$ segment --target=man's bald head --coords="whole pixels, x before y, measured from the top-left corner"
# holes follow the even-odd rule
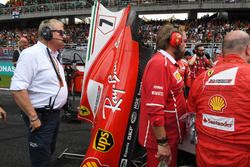
[[[223,55],[232,54],[239,54],[239,55],[243,52],[244,52],[247,46],[250,45],[250,37],[246,32],[238,30],[234,31],[232,31],[227,34],[224,39],[222,49]]]
[[[28,42],[27,38],[23,37],[20,37],[20,40],[18,41],[23,42]]]
[[[19,39],[18,45],[21,50],[27,48],[29,45],[29,43],[27,39],[28,38],[22,37]]]

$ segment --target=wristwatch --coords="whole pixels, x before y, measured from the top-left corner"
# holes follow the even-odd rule
[[[163,137],[159,139],[157,139],[157,141],[158,145],[165,146],[166,146],[168,141],[168,137],[166,136],[167,137]]]

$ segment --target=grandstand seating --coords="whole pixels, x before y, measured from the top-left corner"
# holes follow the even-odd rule
[[[197,20],[183,20],[185,21],[176,20],[172,21],[173,23],[182,24],[187,27],[187,32],[188,42],[193,43],[197,42],[212,43],[221,43],[224,35],[228,32],[232,30],[239,29],[247,31],[250,31],[250,25],[249,20],[239,20],[236,22],[229,22],[223,19],[214,19],[207,17]],[[25,28],[24,30],[18,29],[10,29],[8,30],[0,28],[0,45],[16,45],[16,40],[17,42],[19,36],[26,36],[31,44],[35,44],[37,37],[37,29],[33,28]],[[65,39],[67,44],[78,44],[87,43],[88,32],[89,28],[89,24],[83,23],[81,24],[77,24],[65,25],[65,29],[69,38]],[[156,39],[157,33],[161,26],[167,22],[162,20],[160,21],[145,21],[142,26],[140,26],[141,37],[142,37],[144,43],[151,46],[154,46]]]
[[[166,0],[104,0],[100,0],[104,5],[114,10],[118,10],[128,4],[132,5],[134,9],[141,13],[150,13],[177,12],[188,12],[191,10],[208,11],[222,11],[226,9],[229,10],[242,9],[246,10],[250,8],[250,0]],[[38,0],[34,1],[28,0],[22,0],[14,1],[16,0],[11,0],[12,3],[9,3],[4,6],[0,7],[0,20],[6,20],[15,18],[26,18],[52,16],[70,16],[79,15],[90,16],[91,11],[90,8],[93,0],[76,0],[72,1],[66,0]]]
[[[241,29],[246,31],[250,31],[250,25],[249,20],[240,20],[229,22],[228,20],[208,17],[203,18],[198,20],[186,20],[182,21],[178,20],[171,21],[178,24],[184,24],[187,28],[187,32],[188,42],[193,43],[197,42],[212,43],[221,43],[224,35],[229,31],[237,29]],[[29,17],[34,18],[30,14],[31,12],[35,13],[40,11],[40,13],[45,12],[52,14],[54,10],[64,11],[65,15],[67,15],[69,10],[81,10],[84,8],[90,8],[87,4],[91,4],[90,0],[80,0],[76,1],[62,0],[37,0],[36,4],[32,1],[28,0],[20,4],[15,8],[20,8],[21,14],[26,15]],[[21,29],[16,25],[17,27],[13,29],[5,29],[0,25],[0,46],[11,46],[15,47],[19,36],[26,36],[31,44],[35,43],[37,39],[37,29],[29,27],[30,28]],[[68,36],[65,43],[75,45],[80,45],[87,42],[88,33],[89,25],[85,23],[80,24],[74,24],[66,25],[65,29],[66,29]],[[143,41],[146,45],[155,46],[156,36],[159,29],[166,21],[161,20],[159,21],[145,21],[143,25],[140,28],[140,30]],[[107,1],[105,2],[112,2],[112,5],[125,5],[130,2],[135,5],[145,6],[151,3],[155,5],[170,3],[177,2],[177,3],[192,4],[199,2],[206,3],[211,3],[215,0],[171,0],[167,1],[159,0],[138,0],[126,1],[120,0],[118,1]],[[7,12],[14,8],[12,4],[8,4],[4,7],[0,8],[1,11],[5,11],[1,15],[11,15]],[[233,2],[227,2],[227,0],[221,0],[220,3],[241,3],[245,3],[250,2],[250,0],[236,0]],[[45,18],[41,14],[40,17]],[[109,3],[105,5],[110,5]]]
[[[70,2],[65,2],[49,3],[33,4],[35,3],[26,4],[25,6],[25,3],[17,4],[6,4],[5,7],[0,8],[0,15],[3,15],[0,17],[7,19],[13,19],[13,15],[15,15],[14,19],[15,18],[20,18],[21,16],[30,15],[31,18],[33,13],[42,13],[49,12],[51,16],[51,14],[56,11],[63,12],[67,11],[78,10],[83,9],[86,5],[86,1],[68,1]]]

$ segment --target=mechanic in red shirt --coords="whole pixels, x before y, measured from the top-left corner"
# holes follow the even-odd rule
[[[190,87],[191,82],[190,84],[191,79],[190,76],[191,74],[187,59],[189,58],[187,57],[192,55],[191,54],[189,51],[187,51],[184,53],[184,57],[181,59],[177,60],[177,63],[179,67],[179,71],[183,79],[184,83],[184,88],[185,86],[184,91],[185,91],[184,94],[187,99],[188,95],[188,94]]]
[[[222,49],[223,58],[221,62],[208,71],[203,73],[196,79],[195,84],[191,87],[188,99],[188,111],[196,113],[196,126],[198,137],[196,149],[196,155],[197,165],[200,167],[219,167],[223,166],[228,167],[250,167],[250,85],[249,87],[250,77],[249,73],[250,69],[250,36],[244,31],[237,30],[228,33],[224,39]]]
[[[182,130],[184,126],[183,122],[179,122],[179,118],[186,112],[186,103],[183,92],[184,84],[182,76],[179,72],[179,67],[175,60],[181,59],[184,55],[186,43],[185,44],[186,38],[185,31],[181,32],[176,28],[168,24],[161,28],[158,34],[157,43],[157,51],[148,63],[143,74],[142,86],[140,120],[139,131],[139,140],[140,144],[147,148],[147,167],[156,167],[161,160],[166,161],[170,167],[176,167],[177,151],[177,146],[182,137]]]
[[[190,72],[191,83],[191,87],[194,81],[201,73],[205,71],[211,67],[212,67],[212,64],[210,60],[206,58],[205,53],[205,49],[203,45],[204,44],[197,44],[194,49],[195,53],[194,56],[190,57],[190,60],[189,58],[188,63],[190,68],[191,74]]]

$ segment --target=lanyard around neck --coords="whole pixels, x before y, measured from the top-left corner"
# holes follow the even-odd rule
[[[55,61],[54,58],[53,59],[48,48],[46,48],[47,50],[47,52],[52,63],[52,65],[56,73],[57,77],[59,81],[60,87],[63,87],[63,81],[60,75],[59,71],[59,67],[56,67]]]

